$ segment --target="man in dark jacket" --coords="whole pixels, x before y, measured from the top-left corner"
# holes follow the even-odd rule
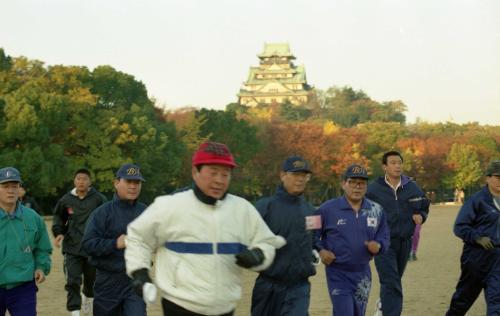
[[[253,316],[266,316],[285,315],[304,316],[308,315],[310,288],[308,277],[315,274],[315,267],[313,266],[312,229],[319,228],[314,226],[314,207],[306,201],[303,194],[311,175],[311,171],[307,162],[299,156],[292,156],[285,160],[280,173],[281,183],[273,196],[260,199],[256,204],[257,209],[273,233],[286,238],[287,244],[276,252],[276,256],[272,265],[261,273],[257,279],[253,290],[251,312]],[[319,215],[316,221],[319,225]]]
[[[91,178],[89,169],[82,168],[76,171],[74,177],[74,188],[63,196],[57,203],[54,210],[52,232],[55,237],[54,242],[56,247],[61,247],[62,242],[62,250],[64,257],[64,270],[66,278],[66,283],[65,288],[67,292],[67,309],[74,315],[80,315],[80,311],[83,306],[83,312],[88,313],[91,311],[91,298],[94,297],[93,288],[95,277],[95,269],[88,262],[87,255],[81,248],[80,244],[88,218],[95,209],[107,200],[104,196],[91,186]],[[82,283],[82,274],[83,276],[83,305],[80,290]]]
[[[446,316],[464,316],[484,288],[487,307],[487,316],[500,315],[500,159],[490,163],[486,171],[486,186],[469,198],[461,208],[457,216],[454,227],[454,234],[464,241],[463,252],[461,258],[461,275],[459,280],[448,311]]]
[[[90,263],[96,267],[97,271],[96,279],[94,288],[95,296],[93,308],[94,316],[137,316],[146,315],[146,306],[143,300],[134,291],[131,284],[131,280],[126,274],[124,254],[127,225],[140,215],[147,206],[137,201],[144,181],[138,165],[128,163],[120,167],[116,174],[114,185],[116,192],[112,200],[99,207],[91,216],[82,241],[82,247],[90,256]]]
[[[385,175],[378,178],[368,186],[367,197],[381,205],[386,213],[387,222],[389,226],[391,239],[389,248],[386,252],[375,257],[375,264],[379,275],[380,285],[381,306],[384,316],[391,316],[402,315],[403,297],[401,280],[406,266],[411,249],[412,237],[416,224],[421,224],[426,220],[430,204],[424,193],[414,181],[402,174],[403,168],[403,158],[398,151],[389,151],[384,154],[382,160]]]

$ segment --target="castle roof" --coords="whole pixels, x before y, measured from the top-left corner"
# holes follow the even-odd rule
[[[292,59],[296,58],[291,54],[289,44],[287,43],[265,43],[264,45],[264,49],[262,53],[257,56],[260,58],[277,56],[278,57],[291,57]]]

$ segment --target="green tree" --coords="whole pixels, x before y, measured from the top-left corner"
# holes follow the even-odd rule
[[[451,147],[450,151],[447,157],[447,162],[452,169],[452,173],[447,179],[449,184],[456,188],[468,189],[477,185],[479,180],[482,176],[482,172],[479,160],[477,154],[472,146],[458,143],[454,143]]]

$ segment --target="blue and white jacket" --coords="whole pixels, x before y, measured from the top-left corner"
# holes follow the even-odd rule
[[[406,176],[401,176],[401,183],[396,191],[386,183],[384,175],[369,184],[366,197],[382,206],[386,214],[387,220],[390,230],[390,234],[391,238],[409,239],[413,234],[415,229],[415,224],[413,220],[413,214],[420,214],[423,218],[424,223],[427,218],[429,210],[430,201],[426,198],[423,192],[416,183]]]
[[[344,269],[355,271],[363,271],[373,256],[366,247],[365,242],[373,240],[379,243],[381,246],[379,253],[383,252],[388,248],[390,243],[388,226],[387,226],[385,213],[380,205],[368,199],[364,198],[362,202],[361,208],[358,213],[354,211],[344,196],[326,202],[321,205],[317,212],[321,217],[321,229],[316,232],[315,248],[320,250],[325,249],[334,253],[336,257],[335,261],[328,267]]]
[[[159,289],[162,297],[193,312],[206,315],[215,315],[224,314],[234,310],[241,295],[241,274],[243,269],[236,265],[235,255],[247,248],[260,248],[266,257],[263,263],[252,270],[260,271],[268,267],[274,259],[276,249],[286,244],[283,238],[275,235],[271,232],[253,205],[244,199],[230,194],[212,204],[203,203],[193,188],[173,194],[159,197],[133,222],[128,226],[126,242],[125,259],[128,274],[143,268],[150,269],[153,257],[156,253],[155,268],[155,282]]]
[[[466,245],[470,245],[480,247],[475,242],[479,237],[486,236],[490,238],[492,242],[496,247],[500,247],[500,208],[494,204],[492,195],[486,185],[483,189],[477,192],[465,201],[458,214],[454,226],[454,231],[455,235],[462,239]]]

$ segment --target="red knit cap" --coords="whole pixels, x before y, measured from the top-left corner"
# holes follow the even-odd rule
[[[228,148],[225,144],[214,142],[209,141],[202,144],[194,154],[192,158],[192,165],[195,166],[203,164],[211,164],[222,165],[227,166],[232,168],[237,167],[237,165],[234,160],[233,156],[230,152]]]

